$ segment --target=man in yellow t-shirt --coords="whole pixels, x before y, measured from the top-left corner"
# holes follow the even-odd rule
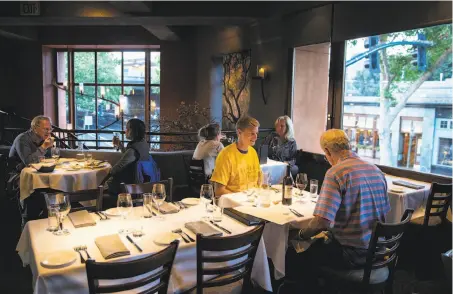
[[[257,139],[258,135],[259,122],[256,119],[246,116],[239,119],[236,126],[238,141],[224,148],[219,154],[216,160],[214,171],[210,180],[215,183],[215,193],[216,197],[226,194],[243,191],[257,184],[261,171],[257,153],[253,147]]]

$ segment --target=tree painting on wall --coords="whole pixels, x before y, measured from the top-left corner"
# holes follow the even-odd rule
[[[250,99],[250,79],[251,57],[250,50],[227,54],[223,56],[223,71],[222,100],[222,117],[223,115],[222,125],[224,129],[233,129],[238,119],[248,111]]]

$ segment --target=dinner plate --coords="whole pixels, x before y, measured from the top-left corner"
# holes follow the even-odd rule
[[[43,267],[50,268],[60,268],[68,266],[75,262],[77,259],[77,254],[75,251],[71,250],[63,250],[61,251],[57,251],[47,254],[40,262]]]
[[[186,199],[182,199],[181,201],[183,204],[191,206],[199,204],[200,199],[198,198],[184,198]]]
[[[168,232],[160,234],[154,238],[154,242],[158,245],[168,245],[175,240],[180,240],[181,238],[181,236],[179,234]]]
[[[107,209],[105,212],[108,216],[121,216],[121,214],[118,208],[114,207],[114,208]]]
[[[391,186],[390,191],[398,193],[404,193],[404,188],[402,187],[392,187]]]

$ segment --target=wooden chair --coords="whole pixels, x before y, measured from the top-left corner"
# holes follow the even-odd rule
[[[178,246],[178,241],[174,241],[168,247],[157,253],[140,259],[123,262],[97,262],[93,260],[87,260],[86,265],[86,269],[90,294],[99,293],[112,293],[131,290],[146,286],[152,287],[139,293],[152,293],[167,294],[168,288],[169,280],[173,263]],[[132,278],[149,273],[150,274],[138,279],[127,281],[122,281],[119,283],[111,285],[99,285],[99,280],[114,280]],[[150,286],[153,282],[158,284]]]
[[[101,211],[103,206],[104,186],[100,185],[97,189],[83,190],[72,192],[53,192],[56,193],[63,193],[68,195],[71,203],[71,212],[82,210],[93,211]],[[96,205],[86,206],[79,203],[85,201],[91,201],[96,199]],[[45,194],[47,193],[42,193]]]
[[[367,254],[366,263],[363,267],[352,270],[339,270],[328,267],[319,267],[320,276],[328,280],[325,284],[330,286],[337,293],[341,290],[346,291],[343,293],[374,293],[377,291],[388,293],[392,293],[394,269],[398,258],[398,250],[403,235],[409,223],[413,213],[412,208],[405,211],[400,223],[383,223],[379,222],[375,224],[369,245]]]
[[[252,230],[243,234],[225,237],[203,237],[201,234],[197,235],[197,280],[196,293],[199,294],[203,293],[203,288],[208,288],[222,286],[234,283],[243,279],[242,289],[242,293],[250,293],[251,285],[251,272],[257,249],[264,229],[264,225],[259,225]],[[229,262],[242,257],[246,258],[242,261],[230,266],[219,266],[219,263]],[[212,252],[228,251],[233,249],[235,253],[224,254],[220,254],[213,257]],[[214,279],[204,280],[207,275],[216,276]],[[205,267],[205,263],[209,263],[212,267]],[[205,254],[209,251],[209,255]]]
[[[412,225],[421,225],[425,227],[432,226],[437,226],[449,222],[447,219],[447,215],[448,209],[451,205],[452,199],[452,184],[448,184],[432,183],[429,195],[427,200],[425,212],[423,216],[412,219],[411,222]]]
[[[121,183],[121,190],[125,193],[129,193],[133,196],[137,196],[140,195],[140,196],[144,193],[152,193],[152,191],[154,184],[161,183],[165,185],[166,191],[166,199],[164,199],[168,202],[172,202],[173,190],[173,178],[169,178],[166,180],[162,180],[158,182],[149,183],[135,184],[129,184]],[[140,202],[139,199],[134,199],[137,201],[135,202]]]
[[[204,164],[204,160],[199,160],[191,159],[188,168],[189,182],[189,186],[191,190],[193,193],[198,195],[200,191],[200,188],[202,184],[208,184],[209,180],[209,178],[205,173]]]
[[[403,241],[404,251],[401,267],[410,270],[415,269],[415,274],[418,280],[429,280],[438,278],[443,273],[443,267],[441,257],[441,253],[452,248],[452,230],[451,223],[447,218],[447,213],[452,201],[452,184],[448,184],[432,183],[424,214],[411,220],[408,228],[408,232]],[[420,255],[422,249],[425,253]],[[415,248],[413,244],[419,245]]]

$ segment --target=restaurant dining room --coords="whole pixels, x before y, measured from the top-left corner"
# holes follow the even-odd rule
[[[310,294],[337,293],[436,294],[452,293],[452,171],[453,157],[452,1],[20,1],[1,1],[0,8],[0,128],[1,253],[0,294],[99,293],[179,293]]]

